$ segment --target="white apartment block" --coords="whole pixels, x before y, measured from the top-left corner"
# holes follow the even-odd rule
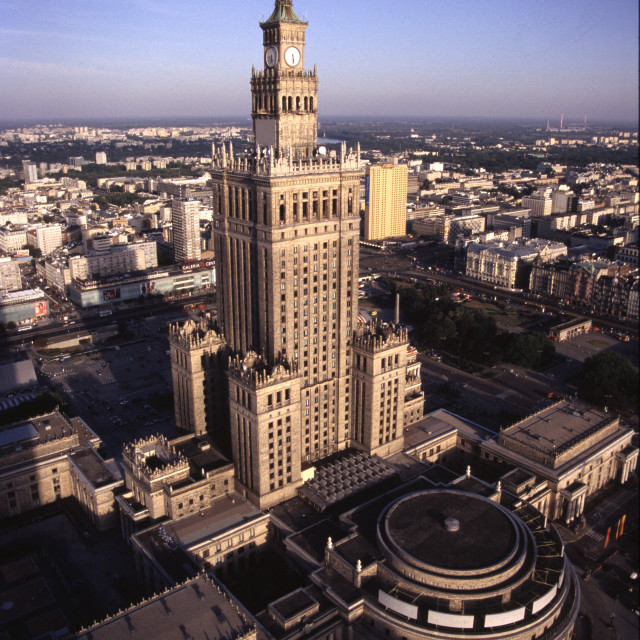
[[[191,260],[199,260],[201,256],[200,231],[200,203],[197,199],[184,198],[172,200],[172,207],[173,242],[175,253],[175,262],[179,263]]]
[[[17,291],[22,289],[21,275],[18,262],[14,261],[10,257],[0,258],[0,292],[4,293],[12,291]]]
[[[83,280],[121,274],[133,271],[142,271],[158,266],[157,251],[157,244],[153,242],[142,242],[129,244],[109,246],[107,250],[90,250],[86,256],[69,257],[70,278],[74,280]]]
[[[16,225],[28,224],[28,215],[26,211],[22,210],[15,210],[7,213],[0,214],[0,227],[4,227],[8,223]]]
[[[537,189],[532,195],[522,197],[522,208],[530,209],[532,217],[541,217],[551,215],[553,207],[552,189],[548,188]]]
[[[56,249],[62,246],[62,226],[54,223],[49,225],[38,225],[27,230],[27,245],[39,248],[43,256],[47,256]]]
[[[27,231],[26,227],[18,228],[10,228],[4,227],[0,229],[0,251],[9,254],[24,248],[27,244]]]

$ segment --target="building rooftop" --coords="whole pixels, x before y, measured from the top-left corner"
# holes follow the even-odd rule
[[[449,412],[443,409],[439,409],[428,414],[418,421],[410,426],[405,432],[405,451],[409,450],[413,447],[417,446],[428,440],[436,438],[454,430],[461,431],[478,440],[483,440],[495,437],[497,434],[493,431],[478,424]]]
[[[317,464],[314,478],[303,485],[299,491],[300,495],[319,510],[323,511],[329,506],[365,489],[369,488],[393,476],[396,471],[382,460],[358,451],[343,451]]]
[[[400,552],[432,567],[457,570],[471,570],[495,565],[506,557],[513,549],[517,539],[516,530],[512,521],[495,503],[475,495],[448,491],[432,491],[411,495],[392,506],[385,517],[385,528],[390,541]],[[457,521],[458,530],[448,530],[446,522]]]
[[[34,289],[8,292],[0,294],[0,305],[9,305],[18,304],[43,299],[44,295],[43,291],[38,288]]]
[[[77,433],[71,424],[59,413],[53,413],[32,419],[28,422],[7,427],[0,429],[0,454],[7,449],[18,450],[17,447],[32,447],[52,440],[70,436]]]
[[[501,435],[508,437],[503,443],[507,448],[509,439],[547,454],[553,454],[565,451],[595,432],[616,420],[614,416],[587,405],[575,403],[563,400],[548,407],[504,430]]]
[[[96,489],[121,481],[121,478],[117,477],[105,464],[102,458],[92,449],[84,449],[70,454],[71,460]]]
[[[32,361],[28,359],[0,365],[0,397],[11,391],[25,387],[37,386],[38,380]]]
[[[192,437],[177,442],[172,440],[173,447],[186,458],[190,461],[190,472],[193,478],[200,478],[204,476],[209,472],[222,468],[231,464],[219,451],[212,446],[210,441],[205,437]]]
[[[190,546],[199,542],[219,535],[225,531],[261,517],[266,517],[264,513],[253,506],[238,495],[232,494],[219,498],[214,501],[213,505],[197,513],[170,522],[165,525],[167,532],[186,546]]]
[[[146,550],[164,568],[174,581],[181,581],[194,575],[195,565],[183,549],[216,537],[225,531],[259,518],[267,516],[237,495],[229,495],[216,500],[213,505],[189,516],[154,526],[135,535],[139,542]]]
[[[160,595],[156,596],[77,634],[75,638],[79,640],[119,640],[130,637],[149,638],[156,640],[185,640],[185,638],[207,638],[211,640],[225,640],[255,637],[255,624],[226,594],[216,583],[204,576],[199,576]]]

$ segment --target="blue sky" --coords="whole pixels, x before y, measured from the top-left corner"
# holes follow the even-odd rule
[[[524,117],[545,121],[565,113],[565,122],[582,118],[638,121],[638,0],[634,0],[395,0],[294,0],[295,11],[308,20],[306,59],[307,67],[317,64],[320,81],[320,116],[441,116]],[[271,13],[274,0],[110,0],[103,2],[83,0],[0,0],[0,119],[33,118],[48,121],[56,119],[130,117],[248,117],[250,113],[249,77],[252,65],[262,66],[261,31],[257,23]]]

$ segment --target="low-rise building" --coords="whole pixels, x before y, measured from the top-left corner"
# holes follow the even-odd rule
[[[211,640],[258,640],[258,630],[255,620],[239,601],[225,591],[222,585],[205,575],[199,575],[167,590],[160,589],[153,597],[96,623],[89,628],[81,630],[73,636],[74,640],[120,640],[131,635],[158,640],[173,640],[177,638],[207,638]]]
[[[27,246],[27,230],[26,226],[17,227],[15,226],[5,226],[0,228],[0,251],[6,254],[11,254],[16,251],[20,250]]]
[[[9,257],[0,257],[0,292],[5,293],[10,291],[14,291],[22,289],[22,283],[21,274],[18,262],[13,260]]]
[[[562,342],[569,340],[585,333],[589,333],[592,329],[592,323],[591,319],[575,319],[568,322],[552,327],[550,331],[550,336],[554,341]]]
[[[605,260],[579,260],[560,257],[553,261],[546,261],[540,258],[535,260],[531,271],[530,286],[531,292],[559,299],[566,302],[584,305],[593,305],[595,301],[595,294],[598,282],[602,277],[619,278],[627,275],[630,271],[629,265],[622,265]],[[605,284],[599,287],[599,307],[606,307],[606,303],[602,301],[607,297]]]
[[[57,252],[57,253],[47,257],[43,260],[36,262],[36,274],[45,281],[48,286],[53,288],[62,293],[66,293],[68,285],[71,283],[71,274],[69,266],[69,258],[67,254]]]
[[[97,279],[73,279],[68,287],[69,298],[77,305],[83,308],[140,299],[140,295],[173,295],[178,296],[200,290],[209,289],[215,282],[214,260],[204,260],[186,264],[176,267],[160,268]]]
[[[616,248],[615,257],[616,261],[630,265],[633,269],[637,269],[639,266],[639,260],[640,250],[637,245],[628,245]]]
[[[522,289],[528,289],[531,270],[535,259],[546,260],[552,259],[559,255],[566,255],[566,247],[558,243],[547,242],[536,239],[520,243],[491,243],[483,244],[472,242],[467,248],[467,255],[465,272],[467,276],[498,286],[511,289],[515,288]]]
[[[575,401],[561,400],[518,422],[497,434],[442,409],[427,415],[420,423],[412,427],[407,437],[408,446],[404,451],[420,460],[465,463],[473,465],[504,465],[512,469],[519,469],[526,482],[514,483],[522,488],[517,493],[550,519],[570,523],[583,513],[586,498],[599,491],[609,482],[625,483],[636,470],[639,450],[633,444],[633,431],[622,424],[618,416]]]
[[[117,525],[117,513],[114,496],[122,487],[123,483],[115,464],[102,458],[98,452],[101,442],[99,438],[81,418],[67,418],[60,413],[54,412],[0,429],[0,518],[6,518],[27,512],[35,508],[69,497],[75,498],[93,523],[101,531]]]
[[[47,317],[49,312],[48,301],[43,291],[39,289],[16,291],[0,294],[0,323],[6,323],[13,322],[19,325],[29,325],[40,318]]]
[[[162,436],[153,436],[124,446],[122,463],[127,492],[118,498],[121,512],[121,522],[123,537],[127,539],[143,526],[165,519],[177,519],[200,511],[211,506],[214,500],[234,490],[234,479],[233,466],[212,444],[206,433],[198,436],[188,435],[170,441]]]

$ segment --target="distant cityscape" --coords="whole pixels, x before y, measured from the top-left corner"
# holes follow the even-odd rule
[[[102,640],[127,638],[258,640],[488,639],[559,640],[638,637],[638,465],[639,175],[637,129],[564,119],[536,124],[437,120],[323,119],[318,111],[318,70],[304,60],[307,23],[296,14],[292,0],[275,0],[275,9],[260,25],[265,56],[251,72],[251,121],[147,126],[36,124],[0,129],[0,638]]]

